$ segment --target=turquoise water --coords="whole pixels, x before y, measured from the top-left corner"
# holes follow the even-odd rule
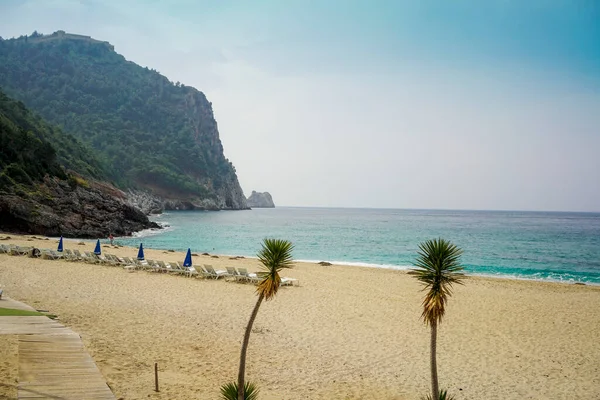
[[[147,248],[185,250],[189,247],[195,252],[207,252],[216,254],[254,256],[263,238],[273,237],[291,240],[295,244],[294,257],[299,260],[324,261],[353,265],[377,266],[402,269],[410,267],[414,260],[419,242],[431,238],[442,237],[452,241],[464,250],[463,263],[468,273],[511,277],[600,284],[600,213],[511,212],[497,211],[452,211],[375,209],[283,208],[257,209],[246,211],[199,212],[195,211],[169,212],[157,217],[156,221],[170,226],[159,232],[142,232],[133,238],[118,238],[119,243],[135,246],[142,242]]]

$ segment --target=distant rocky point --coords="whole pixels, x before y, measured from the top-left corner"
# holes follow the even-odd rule
[[[271,194],[268,192],[260,192],[252,191],[252,194],[248,197],[247,201],[247,205],[251,208],[274,208],[275,206]]]

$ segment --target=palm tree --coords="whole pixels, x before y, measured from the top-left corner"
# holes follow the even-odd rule
[[[221,387],[221,400],[238,400],[238,387],[237,382],[231,382],[226,384]],[[258,397],[259,391],[257,387],[253,384],[249,382],[245,382],[244,395],[245,400],[256,400]]]
[[[260,273],[262,279],[257,287],[258,298],[251,315],[245,333],[241,350],[238,378],[238,400],[244,400],[244,386],[246,354],[252,327],[263,299],[267,301],[273,299],[277,292],[280,286],[281,280],[279,273],[282,269],[291,268],[293,263],[292,256],[293,245],[289,241],[277,239],[264,239],[261,249],[258,254],[259,260],[262,264],[264,271]]]
[[[425,323],[431,327],[431,337],[430,342],[431,352],[430,359],[431,365],[432,399],[438,399],[440,394],[438,382],[436,358],[437,326],[441,322],[445,312],[445,306],[451,294],[452,284],[461,284],[464,276],[461,272],[463,268],[458,261],[463,251],[450,242],[440,238],[426,241],[420,244],[417,259],[415,264],[416,268],[408,272],[422,283],[427,292],[423,301],[423,308],[422,317]]]

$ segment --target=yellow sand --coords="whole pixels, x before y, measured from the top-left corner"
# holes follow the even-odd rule
[[[5,400],[10,400],[17,399],[18,362],[18,337],[15,335],[0,335],[0,399]],[[2,306],[2,302],[0,300],[0,307]]]
[[[130,273],[121,268],[0,255],[0,283],[8,296],[59,315],[60,321],[78,332],[118,399],[218,399],[219,385],[236,379],[241,339],[256,298],[253,285],[189,278],[138,271]],[[262,305],[255,324],[248,353],[247,379],[259,384],[262,399],[418,399],[429,392],[429,331],[420,320],[421,291],[414,279],[403,272],[382,269],[300,264],[283,275],[299,279],[300,287],[282,287],[275,300]],[[457,287],[439,331],[438,356],[440,384],[462,399],[600,399],[600,287],[493,279],[470,278],[465,286]],[[227,257],[195,256],[193,264],[212,264],[216,269],[232,266],[258,270],[256,259],[231,260]],[[57,240],[28,240],[11,235],[12,239],[3,242],[55,249]],[[146,257],[168,261],[182,261],[185,254],[146,249]],[[106,252],[124,256],[136,256],[136,248],[102,248]],[[155,361],[160,367],[160,393],[154,392],[153,371]],[[93,242],[82,245],[67,240],[64,247],[93,250]]]

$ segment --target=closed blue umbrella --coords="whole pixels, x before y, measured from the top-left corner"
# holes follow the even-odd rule
[[[63,250],[63,238],[61,235],[59,242],[57,250],[58,252],[62,252]]]
[[[138,260],[144,260],[144,251],[142,243],[140,243],[140,245],[137,257]]]
[[[191,267],[192,265],[192,261],[191,250],[189,247],[183,264],[184,267]]]
[[[94,250],[94,254],[99,255],[101,255],[101,247],[99,239],[98,239]]]

